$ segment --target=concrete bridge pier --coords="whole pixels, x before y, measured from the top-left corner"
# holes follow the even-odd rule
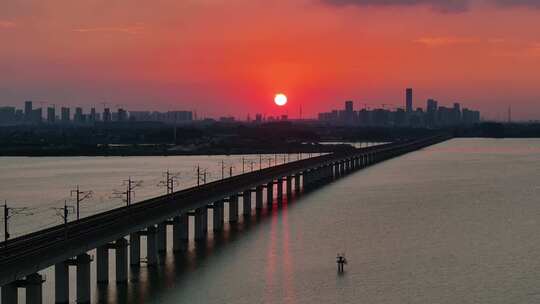
[[[278,203],[281,203],[283,199],[283,179],[284,178],[280,177],[277,180],[277,195]]]
[[[1,302],[4,303],[10,303],[17,304],[18,302],[18,288],[17,283],[13,282],[2,286],[1,291]]]
[[[130,233],[130,240],[129,244],[130,256],[129,258],[131,267],[132,266],[139,266],[140,264],[140,253],[141,249],[140,242],[140,233],[138,232],[133,232],[135,233]],[[99,262],[99,256],[98,258],[98,264]]]
[[[18,287],[24,287],[26,294],[26,304],[39,304],[43,303],[43,289],[42,285],[44,281],[43,276],[38,273],[32,273],[34,274],[27,275],[25,279],[16,281],[2,286],[1,295],[1,302],[9,304],[18,304]]]
[[[224,204],[222,200],[221,200],[214,203],[213,212],[213,230],[216,231],[222,231],[224,226]]]
[[[310,184],[309,172],[308,170],[304,170],[302,173],[302,189],[305,191],[309,190],[309,182]]]
[[[90,281],[91,277],[90,270],[90,263],[92,260],[91,256],[86,253],[84,253],[77,256],[75,261],[76,267],[76,288],[77,296],[76,294],[77,303],[88,304],[90,303],[91,297]]]
[[[239,203],[238,195],[231,195],[229,199],[229,221],[230,223],[234,223],[238,222],[238,201]]]
[[[318,172],[316,168],[312,168],[309,175],[310,177],[310,188],[313,189],[315,188],[318,183]]]
[[[100,246],[96,249],[96,275],[98,284],[104,284],[109,282],[109,248],[108,244]],[[55,279],[56,277],[56,267],[55,269]]]
[[[59,263],[55,264],[55,270],[54,268],[55,278],[55,304],[65,304],[69,303],[69,267],[68,263],[64,262]],[[2,301],[2,303],[12,303],[10,302],[6,302]]]
[[[35,273],[27,276],[25,281],[26,293],[26,304],[41,304],[43,301],[43,290],[42,285],[44,281],[43,277],[39,273]]]
[[[261,186],[257,186],[255,191],[256,195],[255,194],[256,200],[256,210],[260,210],[263,209],[263,187]]]
[[[251,190],[245,190],[243,193],[242,198],[243,196],[243,214],[244,216],[248,216],[251,215],[251,194]]]
[[[150,266],[155,266],[157,263],[158,258],[157,255],[157,231],[156,227],[152,225],[148,227],[145,234],[146,234],[147,246],[147,265]]]
[[[333,176],[332,167],[330,165],[326,165],[324,168],[324,178],[327,183],[331,182],[333,180]]]
[[[208,212],[206,206],[204,206],[199,208],[195,209],[195,227],[194,236],[196,241],[204,240],[206,238],[207,232],[207,216]]]
[[[298,193],[300,192],[301,182],[301,175],[300,173],[296,173],[294,177],[294,188],[296,193]]]
[[[273,191],[274,185],[273,181],[272,181],[268,183],[266,188],[267,190],[267,203],[269,208],[272,208],[273,204]]]
[[[181,214],[173,218],[173,251],[180,251],[187,247],[184,245],[188,242],[189,236],[188,231],[189,233],[189,222],[187,214]]]
[[[116,261],[116,284],[126,284],[128,279],[128,257],[127,252],[128,242],[125,238],[121,238],[116,241],[114,245],[115,249]]]
[[[167,224],[166,222],[162,222],[157,224],[157,247],[158,253],[163,254],[166,252],[167,246]]]
[[[286,177],[286,194],[288,198],[292,197],[292,181],[293,177],[289,175],[289,176]]]

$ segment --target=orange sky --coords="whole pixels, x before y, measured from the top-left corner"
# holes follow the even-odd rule
[[[20,105],[27,99],[71,106],[96,106],[101,110],[103,100],[134,110],[166,110],[185,109],[196,110],[200,116],[234,115],[241,117],[259,112],[272,115],[284,112],[295,118],[301,104],[305,116],[315,116],[317,112],[342,106],[344,100],[351,99],[360,104],[402,104],[405,86],[415,87],[415,106],[424,106],[426,98],[433,97],[445,105],[457,101],[468,107],[480,109],[488,119],[505,118],[506,109],[511,103],[515,119],[540,119],[540,0],[432,0],[278,0],[274,1],[240,0],[114,0],[0,1],[0,105]],[[284,91],[289,97],[288,107],[278,110],[273,104],[273,94]]]

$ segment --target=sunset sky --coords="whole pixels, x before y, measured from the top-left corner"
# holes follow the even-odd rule
[[[0,105],[22,106],[23,100],[45,101],[50,104],[89,107],[94,104],[101,112],[103,101],[132,110],[194,110],[201,116],[235,115],[244,119],[247,114],[264,113],[271,115],[286,113],[296,118],[301,104],[305,116],[314,116],[319,112],[342,106],[345,99],[355,100],[357,110],[368,103],[371,108],[384,104],[403,105],[405,87],[415,88],[415,106],[425,107],[426,98],[433,97],[443,105],[458,101],[465,107],[480,109],[488,119],[504,119],[510,104],[515,119],[540,119],[540,0],[281,0],[269,1],[247,0],[48,0],[0,1]],[[290,101],[284,109],[277,109],[272,100],[277,92],[286,93]]]

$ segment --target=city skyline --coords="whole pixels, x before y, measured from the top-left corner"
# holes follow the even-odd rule
[[[344,110],[333,109],[328,112],[317,113],[317,117],[302,117],[301,111],[297,117],[290,117],[286,114],[272,116],[265,113],[249,113],[244,117],[223,114],[217,117],[198,117],[196,111],[178,110],[162,112],[155,110],[131,110],[118,105],[114,108],[109,107],[104,102],[102,113],[93,106],[86,110],[82,107],[75,107],[73,112],[70,106],[61,106],[57,112],[57,104],[47,105],[40,101],[40,107],[34,108],[34,101],[25,101],[23,109],[15,106],[0,106],[0,125],[33,124],[43,123],[54,124],[64,124],[69,123],[80,124],[91,124],[99,122],[159,122],[171,124],[177,123],[181,124],[205,120],[227,122],[253,122],[257,123],[283,120],[310,121],[317,120],[321,122],[336,124],[372,126],[408,126],[433,128],[456,125],[469,125],[481,122],[482,118],[480,111],[462,105],[456,101],[449,107],[430,97],[423,106],[414,100],[414,88],[405,88],[404,104],[387,104],[359,103],[352,100],[346,100]],[[507,114],[507,122],[513,122],[510,108]],[[279,106],[285,106],[287,101]]]
[[[0,52],[0,66],[5,72],[0,77],[0,105],[13,105],[25,100],[45,101],[87,108],[105,101],[132,109],[154,109],[161,111],[178,108],[196,111],[201,116],[218,117],[226,104],[226,115],[242,116],[259,112],[275,116],[286,112],[291,117],[297,116],[301,105],[304,117],[316,117],[317,113],[340,106],[344,100],[375,100],[379,104],[402,100],[402,87],[415,87],[415,103],[436,96],[443,103],[461,102],[481,111],[488,120],[506,120],[507,108],[511,106],[514,120],[537,120],[540,116],[540,100],[536,81],[540,76],[540,59],[538,35],[540,7],[537,1],[453,1],[451,6],[447,1],[360,1],[305,0],[268,3],[241,0],[233,3],[189,1],[178,3],[162,0],[135,6],[126,1],[115,2],[75,3],[62,0],[48,5],[35,1],[20,3],[8,2],[0,4],[0,37],[5,43]],[[279,110],[273,103],[273,95],[283,91],[289,98],[289,105]]]

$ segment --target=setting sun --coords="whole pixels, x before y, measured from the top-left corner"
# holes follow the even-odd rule
[[[275,104],[279,106],[283,106],[286,105],[287,101],[287,99],[286,95],[279,93],[281,94],[276,94],[274,100]]]

